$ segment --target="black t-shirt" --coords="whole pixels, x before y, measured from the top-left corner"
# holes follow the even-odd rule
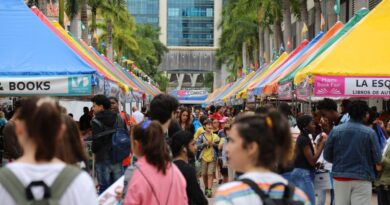
[[[209,204],[203,193],[197,180],[195,169],[182,160],[175,160],[174,163],[182,173],[186,180],[187,186],[186,190],[189,203],[189,205],[205,205]]]
[[[314,156],[314,150],[313,145],[309,136],[301,134],[301,135],[298,136],[296,143],[296,157],[294,167],[296,168],[300,168],[307,169],[311,170],[315,168],[315,166],[311,166],[304,154],[304,148],[308,145],[309,145],[312,153]]]

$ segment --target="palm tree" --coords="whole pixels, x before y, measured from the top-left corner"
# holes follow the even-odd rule
[[[97,48],[97,43],[95,37],[95,33],[97,28],[97,24],[96,22],[98,9],[102,7],[104,0],[87,0],[87,4],[90,6],[91,10],[91,22],[90,29],[91,39],[91,43],[93,47]]]
[[[88,44],[88,18],[87,9],[88,11],[87,4],[87,0],[81,0],[81,16],[82,30],[81,38]]]
[[[326,8],[327,6],[327,17],[328,17],[327,21],[328,27],[330,27],[334,24],[335,24],[337,20],[337,16],[333,9],[335,4],[336,4],[336,0],[328,0],[327,3]]]
[[[302,27],[304,24],[308,27],[309,26],[308,19],[307,1],[308,0],[299,0],[300,18],[301,16]],[[302,40],[305,39],[304,35],[303,37],[302,35]],[[308,36],[307,33],[306,36]]]
[[[78,35],[78,31],[77,18],[79,11],[79,1],[77,0],[67,0],[65,4],[65,11],[67,15],[70,20],[70,31],[77,39]]]
[[[113,24],[121,24],[125,23],[126,17],[128,13],[126,9],[126,0],[105,0],[101,6],[100,10],[106,22],[107,28],[107,57],[111,60],[113,60],[113,50],[112,46],[113,32]]]
[[[291,19],[291,13],[290,0],[282,0],[282,13],[284,25],[284,38],[285,46],[284,46],[287,52],[291,52],[291,47],[290,47],[286,45],[289,40],[291,41],[292,39]]]
[[[321,4],[320,0],[314,0],[315,16],[315,33],[318,34],[316,33],[320,32],[321,28]]]

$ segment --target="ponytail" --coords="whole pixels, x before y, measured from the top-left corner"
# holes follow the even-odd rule
[[[234,121],[233,125],[237,126],[238,133],[242,137],[244,142],[242,147],[246,148],[248,144],[255,142],[259,148],[259,153],[255,162],[257,166],[262,166],[270,169],[276,167],[277,163],[285,166],[288,162],[288,154],[292,148],[291,143],[292,141],[287,119],[277,112],[272,112],[266,115],[243,115],[239,117]]]
[[[56,149],[57,145],[57,140],[61,127],[63,123],[61,115],[60,108],[57,102],[53,99],[48,97],[42,98],[35,97],[31,97],[23,100],[19,111],[16,118],[24,122],[28,136],[34,142],[36,147],[35,160],[40,161],[48,161],[52,160],[55,156]]]
[[[134,140],[140,141],[142,145],[142,151],[148,163],[149,163],[156,167],[158,171],[163,173],[165,175],[169,163],[171,159],[170,160],[169,152],[167,144],[165,140],[164,133],[160,123],[157,121],[146,121],[139,124],[134,128]]]

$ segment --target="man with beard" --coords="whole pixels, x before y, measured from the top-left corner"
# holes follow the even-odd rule
[[[174,163],[179,169],[185,178],[186,180],[187,186],[186,190],[189,203],[189,205],[204,205],[209,203],[203,194],[199,184],[198,185],[195,169],[187,163],[189,159],[194,158],[195,152],[195,142],[192,133],[185,131],[180,131],[173,135],[171,144],[171,148],[174,159]]]

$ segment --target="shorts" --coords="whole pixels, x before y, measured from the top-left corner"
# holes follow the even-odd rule
[[[208,175],[212,175],[215,171],[216,167],[216,163],[215,161],[209,162],[207,162],[203,160],[201,162],[201,172],[202,176]]]

